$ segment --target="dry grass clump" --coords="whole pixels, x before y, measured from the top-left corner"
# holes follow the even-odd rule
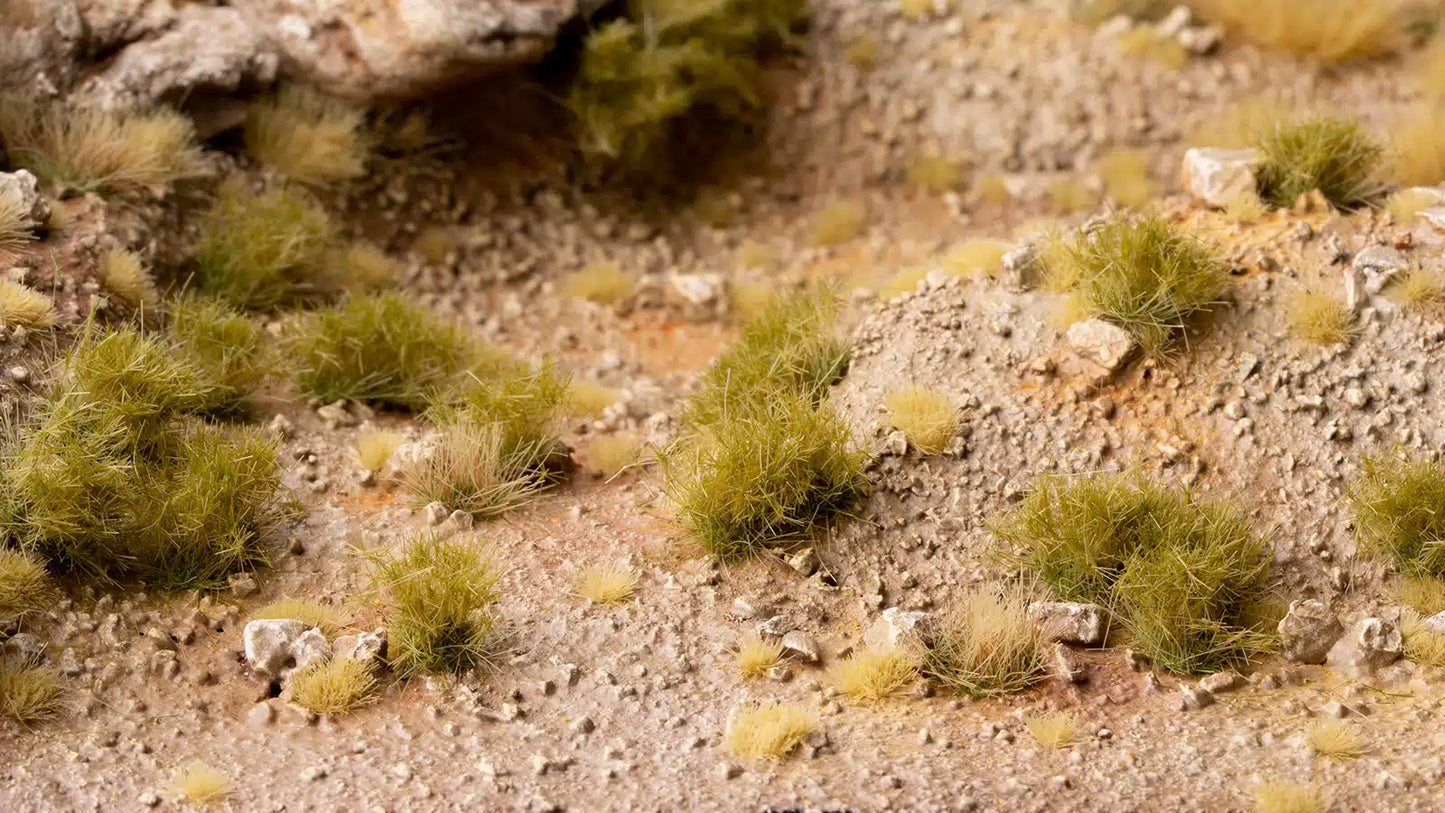
[[[1418,188],[1412,188],[1402,189],[1394,194],[1387,200],[1385,208],[1392,216],[1394,223],[1401,225],[1407,225],[1423,211],[1439,204],[1441,196],[1429,190]]]
[[[84,191],[101,193],[163,188],[177,181],[204,174],[205,166],[190,118],[167,108],[135,113],[117,113],[57,103],[46,104],[20,99],[9,99],[0,104],[0,130],[12,160],[34,172],[41,180],[66,184]]]
[[[564,280],[564,288],[569,296],[575,299],[581,299],[604,305],[614,306],[626,300],[632,293],[637,283],[633,276],[622,271],[615,263],[595,263],[570,275]]]
[[[1424,617],[1429,617],[1445,611],[1445,580],[1432,576],[1403,576],[1396,588],[1399,602]]]
[[[761,106],[766,92],[758,55],[791,40],[790,29],[806,14],[805,0],[630,0],[625,5],[627,17],[596,27],[585,38],[579,71],[572,84],[568,104],[576,118],[583,150],[639,166],[653,160],[687,118],[701,111],[738,118]]]
[[[976,178],[972,188],[972,194],[985,205],[996,208],[1000,208],[1008,204],[1012,198],[1012,194],[1004,177],[997,174],[986,174]]]
[[[271,186],[256,194],[238,183],[223,184],[215,204],[203,223],[202,237],[192,253],[196,262],[195,285],[201,291],[243,309],[268,310],[325,292],[331,285],[325,274],[325,253],[333,238],[333,228],[327,213],[306,193],[280,186]]]
[[[1097,194],[1081,181],[1070,177],[1061,177],[1053,180],[1048,184],[1047,193],[1053,210],[1060,214],[1068,214],[1092,209],[1097,204]]]
[[[1123,32],[1117,35],[1116,39],[1120,52],[1126,55],[1149,59],[1168,69],[1177,70],[1188,64],[1191,53],[1174,38],[1151,26],[1141,26]]]
[[[596,437],[587,447],[586,458],[589,465],[605,477],[610,478],[631,466],[635,465],[641,459],[642,447],[641,441],[634,435],[626,433]]]
[[[1375,201],[1385,189],[1378,176],[1387,150],[1356,121],[1314,116],[1280,123],[1257,133],[1253,146],[1263,155],[1263,162],[1257,170],[1258,188],[1263,199],[1278,207],[1290,208],[1301,195],[1317,189],[1331,205],[1340,210],[1351,210]]]
[[[1222,504],[1199,503],[1189,494],[1163,488],[1143,478],[1120,475],[1099,475],[1075,480],[1048,476],[1037,484],[1011,514],[994,528],[1000,538],[1013,546],[1017,561],[1035,573],[1063,600],[1103,604],[1126,631],[1134,648],[1161,668],[1184,674],[1211,672],[1239,665],[1270,646],[1268,635],[1246,625],[1248,611],[1266,588],[1271,552],[1250,530],[1244,515]]]
[[[289,685],[292,702],[318,714],[337,715],[346,714],[374,701],[378,683],[371,662],[352,658],[332,657],[323,662],[311,665],[290,676]]]
[[[390,665],[402,674],[463,672],[487,664],[489,636],[497,619],[492,606],[499,596],[498,583],[502,574],[492,552],[469,541],[426,533],[408,542],[401,551],[390,557],[376,559],[373,586],[381,599],[388,635],[387,647]]]
[[[58,316],[51,298],[28,287],[6,280],[0,280],[0,327],[19,326],[34,329],[54,327]]]
[[[1229,266],[1210,246],[1154,216],[1135,220],[1116,220],[1093,232],[1063,244],[1056,260],[1048,263],[1048,281],[1055,290],[1075,294],[1086,317],[1099,317],[1119,325],[1131,333],[1147,353],[1166,352],[1191,320],[1217,305],[1229,287]]]
[[[451,229],[443,226],[428,226],[420,231],[412,244],[412,250],[423,258],[429,265],[440,266],[453,254],[458,251],[459,247],[457,238]]]
[[[22,248],[35,237],[30,227],[28,210],[17,196],[0,198],[0,258],[7,257]]]
[[[857,238],[863,231],[866,224],[867,210],[862,201],[852,200],[841,200],[833,203],[821,210],[815,215],[812,227],[812,242],[818,246],[831,246],[845,243]]]
[[[1155,198],[1156,186],[1150,175],[1148,155],[1140,150],[1119,149],[1107,153],[1097,161],[1096,168],[1103,181],[1106,196],[1123,206],[1133,208],[1143,207]]]
[[[1329,795],[1322,791],[1307,785],[1279,782],[1270,782],[1259,785],[1255,792],[1255,813],[1323,813],[1330,807],[1331,801]]]
[[[59,594],[42,562],[32,555],[22,552],[0,548],[0,622],[15,620],[49,607]]]
[[[620,391],[593,382],[573,381],[569,388],[569,401],[575,414],[591,417],[600,417],[607,408],[618,402],[621,396]]]
[[[1301,291],[1289,301],[1286,313],[1290,334],[1298,338],[1316,345],[1326,346],[1340,344],[1350,339],[1357,327],[1355,317],[1344,302],[1319,291]]]
[[[482,517],[496,516],[525,504],[533,498],[542,484],[534,468],[541,465],[540,456],[521,454],[506,455],[505,430],[499,424],[462,421],[450,426],[431,454],[401,472],[401,484],[416,504],[423,505],[436,502]]]
[[[244,126],[245,149],[258,163],[296,182],[316,188],[356,178],[363,174],[370,146],[362,131],[365,115],[364,111],[302,87],[288,86],[276,94],[252,104]]]
[[[364,470],[375,472],[382,470],[398,448],[406,442],[406,438],[398,433],[382,431],[362,432],[357,439],[357,449],[358,459]]]
[[[923,454],[934,454],[944,451],[960,430],[960,422],[957,406],[944,394],[921,386],[913,385],[893,390],[886,395],[885,403],[892,426],[904,432],[910,444]]]
[[[632,597],[637,581],[637,574],[629,567],[617,565],[591,566],[578,575],[575,589],[579,595],[594,604],[610,604],[622,602]]]
[[[1070,714],[1058,712],[1038,715],[1026,715],[1023,719],[1026,728],[1033,739],[1042,746],[1057,749],[1070,747],[1076,743],[1077,727],[1077,718]]]
[[[19,546],[44,558],[56,572],[74,572],[103,580],[139,579],[157,587],[206,586],[224,582],[226,575],[266,559],[262,539],[277,517],[279,483],[276,445],[258,430],[214,426],[197,419],[224,406],[228,393],[161,340],[128,328],[101,334],[86,334],[71,348],[50,393],[4,451],[3,486],[8,496],[0,527]]]
[[[980,238],[965,241],[950,248],[943,257],[942,264],[945,271],[952,277],[961,278],[980,271],[992,278],[997,276],[1002,268],[1003,258],[1013,247],[1013,243],[1006,240]]]
[[[960,161],[933,153],[918,156],[909,166],[907,172],[907,182],[909,186],[932,193],[939,194],[954,190],[960,185],[962,178],[962,165]]]
[[[819,723],[816,713],[798,704],[763,704],[736,709],[730,719],[725,735],[726,744],[733,753],[744,758],[778,761],[787,756],[818,729]]]
[[[59,709],[61,684],[59,672],[51,668],[25,663],[13,657],[0,662],[0,716],[24,723],[36,722],[51,716]]]
[[[1445,135],[1441,134],[1445,126],[1445,109],[1438,105],[1428,105],[1395,124],[1390,133],[1391,179],[1402,186],[1433,186],[1445,182]]]
[[[464,331],[454,323],[436,317],[429,309],[399,292],[357,296],[341,304],[312,314],[292,343],[291,351],[297,367],[297,384],[302,392],[329,402],[343,399],[366,402],[413,410],[426,406],[456,379],[473,360],[473,348]]]
[[[1402,44],[1403,29],[1394,3],[1356,0],[1192,0],[1190,5],[1205,20],[1223,25],[1233,33],[1260,45],[1326,63],[1336,63],[1385,54]]]
[[[770,670],[779,665],[784,649],[781,640],[764,639],[757,631],[751,631],[744,635],[737,645],[735,658],[738,671],[744,680],[759,679],[767,675]]]
[[[1027,611],[1027,600],[1021,592],[1011,590],[1001,595],[985,591],[974,591],[967,594],[945,618],[929,644],[923,659],[921,672],[945,690],[974,697],[995,697],[1022,691],[1035,683],[1043,673],[1045,658],[1042,639]]]
[[[319,602],[284,598],[267,604],[251,613],[251,619],[294,619],[305,625],[316,628],[329,638],[333,638],[350,628],[351,615],[342,608]]]
[[[874,701],[896,696],[902,693],[920,677],[918,658],[902,649],[864,649],[851,655],[834,666],[829,673],[830,681],[846,696],[855,700]]]
[[[1395,291],[1398,299],[1407,306],[1422,307],[1445,303],[1445,275],[1436,270],[1415,267],[1408,270],[1396,284]]]
[[[327,252],[326,265],[340,287],[355,291],[374,291],[394,287],[402,276],[402,269],[399,263],[376,246],[359,240],[341,248],[333,248]]]
[[[870,31],[864,31],[850,38],[845,46],[844,55],[849,62],[861,71],[867,71],[876,66],[879,56],[880,47],[877,35]]]
[[[1351,485],[1350,494],[1356,513],[1356,535],[1362,549],[1375,555],[1390,556],[1405,575],[1439,577],[1445,576],[1445,503],[1445,464],[1427,459],[1390,455],[1364,458],[1361,476]]]
[[[930,270],[925,267],[913,267],[901,270],[888,279],[878,290],[878,296],[881,301],[890,302],[917,291],[919,286],[928,276]]]
[[[1401,614],[1400,625],[1403,642],[1403,654],[1406,659],[1418,665],[1445,669],[1445,634],[1434,631],[1425,623],[1428,618],[1411,609],[1404,609]]]
[[[101,255],[98,262],[97,275],[101,286],[133,311],[143,311],[154,308],[160,300],[150,274],[137,254],[128,250],[113,249]]]
[[[234,789],[230,779],[222,770],[200,761],[193,761],[181,770],[173,782],[173,789],[188,802],[203,804],[220,801],[230,796]]]
[[[1340,759],[1357,759],[1365,753],[1364,745],[1355,727],[1349,723],[1341,720],[1323,718],[1310,723],[1306,733],[1306,742],[1313,752],[1322,756]]]
[[[185,358],[202,373],[203,377],[217,388],[214,404],[205,410],[205,414],[219,416],[244,416],[252,411],[251,397],[264,379],[265,333],[259,324],[221,301],[193,296],[184,296],[170,301],[168,307],[168,334],[177,353]]]

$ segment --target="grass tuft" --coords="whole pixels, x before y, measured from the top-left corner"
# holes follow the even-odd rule
[[[56,103],[45,104],[13,98],[0,103],[0,129],[11,157],[17,164],[30,169],[44,182],[66,184],[84,191],[104,193],[164,188],[178,181],[203,174],[205,165],[190,118],[168,109],[129,113],[117,113]]]
[[[251,615],[252,620],[265,619],[293,619],[299,621],[304,625],[317,628],[328,638],[333,638],[350,628],[351,615],[342,608],[319,602],[286,598],[269,603],[254,611]]]
[[[327,214],[307,193],[274,185],[256,194],[235,182],[222,185],[216,203],[204,221],[201,239],[192,251],[196,263],[195,286],[201,291],[245,310],[268,310],[325,292],[331,285],[325,274],[325,251],[333,239],[333,227]]]
[[[979,199],[983,204],[995,208],[1001,208],[1007,205],[1012,199],[1012,194],[1004,177],[997,174],[989,174],[976,177],[972,190],[973,195]]]
[[[435,226],[427,226],[419,232],[412,245],[412,250],[423,258],[429,265],[440,266],[459,250],[458,240],[452,230],[444,226]]]
[[[1101,157],[1096,164],[1096,168],[1103,181],[1106,196],[1127,208],[1142,208],[1156,197],[1156,186],[1150,175],[1148,154],[1139,150],[1118,149],[1110,152]]]
[[[942,260],[943,268],[949,276],[960,279],[981,271],[991,278],[996,278],[1002,269],[1003,257],[1015,246],[1011,241],[985,238],[964,241],[947,250]]]
[[[905,433],[909,442],[923,454],[936,454],[942,452],[959,432],[960,424],[957,406],[945,394],[916,385],[893,390],[886,395],[885,402],[891,424]]]
[[[1048,713],[1040,715],[1026,715],[1023,719],[1027,730],[1035,742],[1045,747],[1059,749],[1070,747],[1076,743],[1077,729],[1077,718],[1070,714],[1060,713]]]
[[[29,218],[29,211],[18,195],[0,198],[0,258],[5,258],[17,252],[35,238]]]
[[[1331,205],[1340,210],[1350,210],[1373,203],[1385,189],[1378,176],[1386,153],[1385,147],[1353,120],[1318,117],[1310,117],[1281,123],[1258,132],[1253,145],[1264,157],[1257,171],[1260,196],[1277,207],[1288,208],[1302,195],[1317,189]]]
[[[1365,748],[1355,726],[1341,720],[1325,718],[1312,722],[1306,731],[1306,740],[1311,750],[1318,755],[1339,759],[1357,759],[1364,754]]]
[[[1436,632],[1425,624],[1427,617],[1412,609],[1406,608],[1401,612],[1400,625],[1403,641],[1403,654],[1406,659],[1418,665],[1445,669],[1445,634]]]
[[[1445,577],[1445,500],[1445,466],[1442,462],[1391,455],[1364,458],[1361,474],[1351,487],[1350,494],[1355,510],[1356,535],[1362,550],[1371,554],[1391,557],[1400,570],[1410,577]]]
[[[750,631],[738,642],[736,650],[736,663],[740,676],[745,680],[760,679],[780,663],[784,649],[780,640],[765,639],[755,631]]]
[[[610,478],[641,461],[642,447],[641,441],[633,434],[625,433],[621,434],[600,436],[593,439],[586,449],[586,459],[591,468],[599,472],[606,478]]]
[[[350,658],[333,657],[300,670],[290,677],[289,686],[293,702],[318,714],[337,715],[346,714],[374,701],[378,683],[371,662]]]
[[[61,680],[59,672],[51,668],[24,663],[12,658],[0,663],[0,716],[24,723],[36,722],[52,716],[60,709]]]
[[[327,252],[326,265],[341,287],[354,291],[374,291],[394,287],[402,276],[402,268],[398,262],[380,249],[370,243],[358,241],[341,248],[334,248]]]
[[[1396,284],[1396,295],[1400,302],[1410,307],[1421,308],[1445,303],[1445,275],[1438,271],[1416,266],[1406,272]]]
[[[600,417],[607,408],[618,402],[621,393],[616,389],[607,387],[592,382],[572,381],[568,391],[570,405],[575,414],[592,417]]]
[[[23,285],[0,279],[0,327],[19,326],[32,329],[53,327],[57,320],[57,315],[51,298]]]
[[[1062,600],[1103,604],[1126,630],[1135,649],[1162,668],[1184,674],[1211,672],[1240,665],[1270,645],[1266,634],[1246,625],[1247,613],[1265,588],[1270,560],[1269,548],[1251,532],[1243,515],[1225,505],[1196,502],[1189,494],[1165,489],[1141,477],[1100,475],[1071,481],[1053,477],[1044,478],[994,531],[1014,548],[1017,561],[1036,573]]]
[[[778,761],[787,756],[818,729],[819,723],[816,713],[798,704],[764,704],[737,709],[725,734],[726,744],[733,753],[744,758]]]
[[[42,562],[34,556],[22,552],[0,548],[0,622],[16,620],[50,607],[59,594]]]
[[[155,308],[160,300],[150,274],[138,254],[125,250],[113,249],[101,255],[98,262],[97,273],[101,286],[132,311],[143,311]]]
[[[908,186],[930,193],[939,194],[956,190],[962,181],[962,165],[960,161],[934,153],[917,156],[908,167],[906,177]]]
[[[921,671],[945,690],[973,697],[995,697],[1023,691],[1038,681],[1045,666],[1043,643],[1037,628],[1027,614],[1027,600],[1020,591],[1010,591],[1000,595],[984,591],[968,592],[944,619],[925,654]]]
[[[1390,133],[1391,151],[1390,177],[1401,186],[1432,186],[1445,182],[1445,138],[1441,132],[1445,125],[1445,109],[1438,105],[1429,105],[1395,124]],[[1391,201],[1393,212],[1395,202],[1393,197]],[[1406,222],[1398,218],[1396,222]]]
[[[265,376],[264,352],[265,334],[259,324],[220,301],[194,296],[185,296],[169,301],[168,335],[178,354],[196,367],[204,379],[217,387],[214,406],[203,411],[212,416],[245,416],[253,410],[250,400]]]
[[[509,445],[505,428],[497,423],[464,420],[451,423],[431,454],[400,472],[402,484],[415,503],[424,505],[435,502],[482,517],[496,516],[528,503],[544,483],[538,472],[545,462],[545,454],[534,446]]]
[[[834,666],[829,673],[830,680],[844,695],[854,700],[875,701],[899,695],[915,682],[920,676],[918,659],[906,651],[895,649],[882,650],[864,649],[851,655]]]
[[[1279,782],[1270,782],[1259,785],[1255,791],[1255,813],[1324,813],[1330,805],[1330,798],[1326,793],[1307,785]]]
[[[609,306],[614,306],[626,300],[632,293],[636,285],[636,279],[631,275],[623,272],[615,263],[597,263],[589,266],[568,276],[564,283],[564,288],[570,297]]]
[[[637,574],[629,567],[616,565],[590,566],[578,576],[575,590],[579,595],[594,604],[611,604],[625,601],[633,596],[637,580]]]
[[[1206,21],[1222,25],[1232,33],[1259,45],[1328,64],[1338,63],[1385,54],[1403,44],[1403,31],[1395,3],[1352,0],[1192,0],[1191,7]]]
[[[357,439],[358,459],[364,470],[376,472],[384,468],[398,448],[406,442],[406,438],[398,433],[379,431],[362,432]]]
[[[841,200],[833,203],[818,212],[815,216],[812,228],[812,239],[815,246],[834,246],[856,239],[863,231],[866,225],[867,211],[863,203],[855,200]]]
[[[1287,315],[1290,334],[1310,343],[1322,346],[1338,345],[1349,340],[1357,328],[1355,317],[1343,302],[1322,292],[1301,291],[1288,302]]]
[[[344,399],[414,410],[424,407],[444,391],[473,360],[474,349],[462,329],[433,315],[430,310],[399,292],[357,296],[341,304],[312,314],[290,348],[297,365],[297,385],[305,393],[329,402]]]
[[[252,104],[244,126],[245,149],[257,162],[295,182],[314,187],[321,187],[360,177],[364,172],[370,147],[362,131],[365,115],[364,111],[305,88],[290,86],[273,95]]]
[[[1400,603],[1424,617],[1429,617],[1445,611],[1445,580],[1432,576],[1406,576],[1401,578],[1397,588],[1397,596]]]
[[[219,769],[200,761],[194,761],[181,770],[173,782],[173,789],[187,801],[200,804],[206,804],[223,800],[232,794],[234,789],[229,776]]]
[[[393,557],[376,559],[373,588],[380,594],[388,633],[388,653],[391,665],[401,674],[464,672],[488,663],[489,636],[497,620],[493,606],[499,595],[498,583],[502,574],[491,551],[466,541],[425,534],[410,541]]]
[[[1192,319],[1216,306],[1229,288],[1229,266],[1210,246],[1154,216],[1135,220],[1116,220],[1093,232],[1061,245],[1056,260],[1048,263],[1048,281],[1055,290],[1075,294],[1085,317],[1099,317],[1119,325],[1131,333],[1147,353],[1158,354],[1167,351]]]
[[[1090,210],[1095,207],[1097,200],[1096,193],[1081,181],[1071,177],[1059,177],[1048,183],[1047,192],[1052,209],[1059,214],[1066,214]]]
[[[901,270],[888,279],[878,290],[879,300],[885,302],[891,302],[918,290],[921,283],[929,276],[929,268],[918,266]]]

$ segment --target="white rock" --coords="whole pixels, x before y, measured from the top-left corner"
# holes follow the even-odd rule
[[[1014,291],[1025,291],[1040,274],[1040,265],[1041,249],[1046,239],[1038,235],[1031,235],[1002,256],[1001,275],[1001,283],[1008,289]]]
[[[890,607],[883,611],[880,618],[872,623],[864,635],[864,643],[873,648],[890,648],[917,641],[927,637],[932,621],[930,614],[919,611],[906,611],[896,607]]]
[[[1335,614],[1331,612],[1319,600],[1308,599],[1292,601],[1286,615],[1277,626],[1284,655],[1290,661],[1312,664],[1323,663],[1332,646],[1344,630]]]
[[[816,644],[811,637],[799,631],[794,630],[782,636],[782,645],[785,650],[804,662],[811,663],[817,663],[821,658]]]
[[[325,635],[315,628],[309,628],[292,642],[290,650],[295,669],[303,669],[313,664],[323,662],[332,655],[332,647]]]
[[[378,628],[371,632],[358,635],[348,635],[338,637],[332,646],[333,656],[371,662],[379,661],[385,654],[387,635],[385,628]]]
[[[1394,621],[1377,617],[1365,617],[1356,622],[1336,641],[1327,654],[1325,661],[1328,666],[1352,677],[1359,677],[1390,665],[1400,658],[1403,648],[1401,631]]]
[[[1424,218],[1432,226],[1436,229],[1441,231],[1445,231],[1445,206],[1437,206],[1421,210],[1417,216]]]
[[[424,509],[424,514],[427,526],[434,527],[439,526],[449,518],[450,512],[446,504],[440,501],[436,501],[426,505]]]
[[[1439,634],[1445,634],[1445,612],[1441,612],[1424,620],[1425,627],[1430,631]]]
[[[1384,288],[1393,277],[1409,268],[1408,260],[1397,250],[1389,246],[1374,245],[1363,250],[1355,256],[1352,265],[1363,273],[1365,293],[1372,297],[1380,294]]]
[[[1082,356],[1099,364],[1111,372],[1120,368],[1136,350],[1137,344],[1132,336],[1123,328],[1103,320],[1095,318],[1072,324],[1065,334],[1070,345]]]
[[[1029,615],[1046,640],[1092,646],[1103,643],[1105,610],[1098,604],[1048,601],[1031,603],[1028,609]]]
[[[713,305],[719,300],[724,283],[723,275],[716,273],[694,273],[690,274],[676,273],[671,275],[669,281],[672,288],[679,296],[692,305],[702,307]]]
[[[1192,148],[1186,152],[1183,167],[1185,186],[1195,198],[1212,206],[1223,207],[1230,205],[1247,195],[1256,193],[1257,183],[1255,171],[1262,161],[1262,155],[1255,149]]]
[[[287,663],[292,657],[291,644],[306,631],[307,627],[296,619],[259,619],[248,622],[243,632],[243,643],[246,660],[252,669],[266,677],[279,677],[287,668]]]
[[[14,172],[0,172],[0,204],[5,206],[14,205],[21,214],[17,225],[23,230],[33,232],[44,228],[50,216],[50,205],[44,196],[40,193],[37,179],[31,172],[21,169]]]

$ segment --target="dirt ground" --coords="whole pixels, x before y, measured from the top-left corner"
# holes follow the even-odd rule
[[[254,575],[254,590],[154,595],[76,587],[55,611],[28,625],[66,675],[63,715],[31,729],[0,727],[0,809],[126,811],[185,807],[170,786],[178,767],[203,759],[232,777],[231,810],[1001,810],[1246,811],[1259,781],[1295,781],[1328,788],[1337,811],[1445,810],[1445,675],[1403,662],[1363,680],[1272,660],[1205,710],[1180,711],[1177,676],[1134,669],[1122,647],[1080,653],[1087,679],[990,702],[927,695],[863,705],[841,698],[822,675],[889,608],[937,612],[970,586],[1003,576],[986,523],[1042,473],[1141,468],[1242,506],[1273,543],[1281,599],[1320,598],[1347,620],[1392,606],[1391,580],[1378,563],[1356,557],[1345,487],[1366,452],[1445,450],[1445,313],[1400,311],[1383,294],[1360,337],[1338,350],[1321,350],[1287,338],[1282,305],[1303,285],[1341,291],[1339,256],[1379,243],[1401,246],[1411,263],[1440,270],[1443,235],[1426,224],[1392,225],[1383,214],[1276,213],[1243,225],[1190,203],[1177,186],[1183,145],[1236,100],[1264,94],[1386,125],[1414,98],[1408,57],[1326,70],[1232,42],[1177,69],[1120,53],[1115,39],[1069,20],[1058,2],[963,1],[919,19],[904,19],[894,3],[820,0],[803,50],[779,70],[779,105],[746,174],[708,188],[693,202],[623,194],[552,166],[544,137],[503,132],[486,112],[509,102],[497,81],[470,90],[474,113],[438,101],[436,119],[468,134],[469,147],[422,162],[388,164],[329,203],[352,215],[345,225],[409,261],[405,288],[499,345],[532,357],[553,356],[580,379],[623,390],[621,405],[569,428],[584,463],[590,437],[627,431],[661,443],[691,382],[735,332],[739,319],[716,301],[698,307],[678,296],[679,274],[782,287],[833,279],[849,294],[854,361],[834,395],[865,448],[886,449],[882,394],[905,382],[937,387],[967,405],[963,448],[932,459],[884,452],[870,472],[873,492],[856,516],[814,541],[826,576],[805,577],[774,556],[723,568],[695,551],[675,528],[659,498],[660,477],[645,467],[605,480],[587,471],[521,510],[476,528],[505,562],[506,652],[485,675],[391,683],[377,703],[345,717],[319,719],[285,703],[245,668],[240,635],[251,610],[283,596],[347,605],[361,630],[377,625],[358,548],[397,544],[427,524],[390,482],[367,483],[354,452],[357,433],[379,426],[419,439],[427,427],[408,416],[353,408],[354,425],[332,426],[282,384],[265,400],[266,421],[284,415],[286,480],[307,510],[279,536],[275,566]],[[1048,183],[1064,176],[1097,185],[1092,161],[1120,146],[1146,150],[1163,193],[1162,211],[1225,247],[1236,268],[1232,300],[1175,360],[1136,363],[1112,379],[1078,359],[1061,336],[1057,297],[984,279],[924,281],[918,292],[884,304],[870,293],[900,269],[932,263],[947,246],[970,237],[1013,238],[1040,221],[1081,223],[1092,211],[1060,216],[1048,200]],[[111,242],[164,250],[178,202],[81,200],[66,204],[75,228],[34,250],[11,274],[56,295],[66,329],[89,313],[94,255]],[[721,743],[728,712],[741,702],[777,699],[821,709],[823,734],[781,764],[738,761]],[[730,649],[747,630],[773,618],[817,641],[821,663],[791,663],[786,680],[740,681]],[[925,194],[903,182],[910,162],[933,151],[962,159],[966,175],[1002,174],[1014,199],[1000,208],[967,193]],[[564,275],[602,259],[641,275],[641,291],[621,309],[571,300],[559,288]],[[0,395],[9,406],[35,385],[60,339],[10,336],[0,351]],[[1334,702],[1359,724],[1369,749],[1356,761],[1313,756],[1303,731]],[[571,588],[581,567],[625,561],[641,575],[635,599],[618,607],[588,606]],[[838,247],[812,245],[813,214],[840,199],[865,204],[864,234]],[[1080,744],[1056,751],[1033,744],[1020,717],[1039,708],[1069,710],[1080,719]],[[407,253],[416,233],[432,225],[451,231],[459,249],[439,266]],[[866,31],[878,36],[877,64],[866,71],[847,59],[845,47]],[[738,268],[744,242],[768,248],[765,268]]]

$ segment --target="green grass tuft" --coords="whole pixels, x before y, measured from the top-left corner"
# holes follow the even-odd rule
[[[388,635],[388,654],[391,665],[402,674],[463,672],[487,664],[490,634],[496,621],[493,605],[497,599],[500,570],[491,552],[467,541],[424,534],[409,542],[397,555],[377,561],[373,584],[380,594]]]
[[[215,205],[205,219],[202,236],[193,253],[196,264],[195,285],[202,292],[247,310],[269,310],[326,292],[333,286],[325,271],[325,256],[335,234],[329,216],[310,196],[298,190],[274,185],[256,194],[234,182],[223,185]]]
[[[1148,353],[1162,353],[1170,348],[1191,320],[1217,305],[1229,286],[1229,268],[1213,248],[1156,217],[1117,221],[1063,245],[1058,260],[1048,265],[1049,282],[1057,291],[1074,293],[1083,309],[1083,316],[1104,318],[1128,330]]]
[[[1257,134],[1254,145],[1265,157],[1257,172],[1259,191],[1262,198],[1278,207],[1291,207],[1302,194],[1318,189],[1329,203],[1338,209],[1351,210],[1375,201],[1385,189],[1378,176],[1386,154],[1385,147],[1366,132],[1359,123],[1352,120],[1313,117],[1275,125]]]
[[[1187,675],[1237,666],[1269,646],[1267,635],[1246,625],[1247,612],[1265,589],[1271,552],[1250,530],[1243,515],[1221,504],[1198,503],[1189,494],[1168,490],[1139,477],[1101,475],[1071,481],[1049,476],[1036,485],[1012,514],[994,530],[1013,547],[1019,562],[1033,571],[1063,599],[1103,604],[1127,632],[1135,649],[1163,668]]]
[[[56,669],[23,663],[13,657],[0,662],[0,716],[24,723],[36,722],[54,715],[60,706],[60,674]]]
[[[1363,462],[1363,471],[1349,491],[1356,511],[1356,534],[1362,549],[1372,554],[1391,557],[1403,573],[1417,577],[1445,577],[1445,464],[1435,461],[1394,456],[1367,457]]]
[[[923,662],[923,673],[945,690],[973,697],[995,697],[1020,692],[1035,684],[1042,676],[1045,664],[1043,645],[1039,631],[1027,611],[1027,600],[1021,591],[1013,590],[999,594],[980,590],[967,593],[951,613],[947,615],[929,643]]]
[[[35,557],[22,552],[0,548],[0,622],[16,620],[49,607],[59,594],[42,562]]]
[[[253,408],[250,399],[263,380],[266,336],[259,324],[220,301],[196,296],[183,296],[168,302],[168,333],[176,352],[201,372],[203,378],[216,386],[215,405],[200,411],[213,416],[244,416],[250,414]]]

